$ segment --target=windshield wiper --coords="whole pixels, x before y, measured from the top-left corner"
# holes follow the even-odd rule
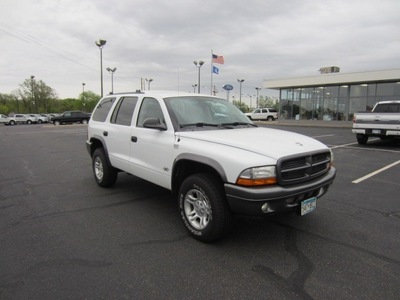
[[[216,124],[201,122],[197,122],[199,123],[182,124],[181,123],[180,128],[191,127],[191,126],[194,127],[206,127],[204,126],[219,127],[220,125],[221,124]]]
[[[242,125],[256,127],[259,127],[255,124],[244,122],[233,122],[231,123],[223,123],[220,125],[225,126],[237,126]]]

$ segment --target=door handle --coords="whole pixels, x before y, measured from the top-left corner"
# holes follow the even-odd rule
[[[104,131],[103,134],[103,136],[108,136],[108,132],[106,131]]]
[[[131,142],[135,142],[136,144],[137,140],[137,137],[136,136],[132,136],[131,138]]]

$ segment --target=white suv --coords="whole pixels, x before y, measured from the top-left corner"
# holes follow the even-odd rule
[[[100,100],[95,109],[89,122],[87,148],[92,160],[92,167],[96,183],[103,188],[115,185],[119,171],[129,173],[170,190],[178,200],[180,213],[184,224],[192,236],[203,241],[212,242],[224,235],[230,227],[233,213],[256,215],[269,215],[273,213],[295,211],[302,215],[315,210],[317,199],[325,194],[335,177],[336,172],[332,165],[331,151],[323,144],[311,138],[290,132],[264,128],[256,126],[243,113],[227,100],[207,95],[176,92],[162,92],[150,91],[109,95]]]
[[[249,113],[245,113],[245,114],[249,119],[254,120],[260,120],[273,121],[277,119],[278,119],[278,112],[276,109],[272,108],[258,108]]]
[[[35,123],[37,119],[34,117],[30,115],[26,114],[14,114],[13,116],[9,117],[8,116],[9,121],[9,125],[21,124],[22,123],[31,124]]]

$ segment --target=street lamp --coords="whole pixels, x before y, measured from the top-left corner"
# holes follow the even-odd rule
[[[193,62],[198,69],[198,93],[200,93],[200,69],[204,63],[204,61],[200,60],[199,62],[195,61]]]
[[[150,85],[153,80],[154,79],[149,78],[151,79],[146,79],[148,78],[144,79],[148,82],[148,90],[150,90]]]
[[[242,88],[242,83],[246,80],[242,79],[237,79],[238,83],[239,82],[240,87],[239,94],[240,92],[239,97],[239,105],[241,108],[241,104]]]
[[[32,99],[31,101],[33,105],[35,105],[34,98],[34,80],[35,76],[31,75],[31,95]],[[34,110],[33,112],[35,112],[35,107],[33,108]]]
[[[102,51],[103,47],[106,43],[106,40],[99,39],[98,41],[95,41],[95,44],[99,47],[100,53],[100,61],[101,77],[101,99],[103,96],[103,74],[102,57]]]
[[[106,69],[110,74],[111,72],[111,94],[113,94],[113,76],[114,72],[118,69],[116,67],[112,68],[108,68],[110,67],[106,68]]]
[[[252,107],[252,99],[253,95],[248,94],[248,95],[250,98],[250,110]]]
[[[256,104],[256,108],[260,107],[259,106],[259,92],[261,89],[261,87],[255,87],[255,88],[257,92]]]
[[[192,87],[194,88],[194,93],[195,93],[197,85],[195,82],[193,85],[192,83]]]
[[[82,105],[85,111],[85,83],[82,83]]]
[[[82,83],[82,97],[84,102],[85,100],[85,93],[84,95],[85,91],[85,83]]]

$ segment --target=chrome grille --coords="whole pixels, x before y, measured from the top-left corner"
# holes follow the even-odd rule
[[[314,152],[303,155],[286,157],[279,160],[277,166],[278,180],[281,185],[285,185],[296,184],[301,182],[313,180],[313,179],[322,175],[329,171],[331,159],[331,155],[329,151],[322,152]]]

